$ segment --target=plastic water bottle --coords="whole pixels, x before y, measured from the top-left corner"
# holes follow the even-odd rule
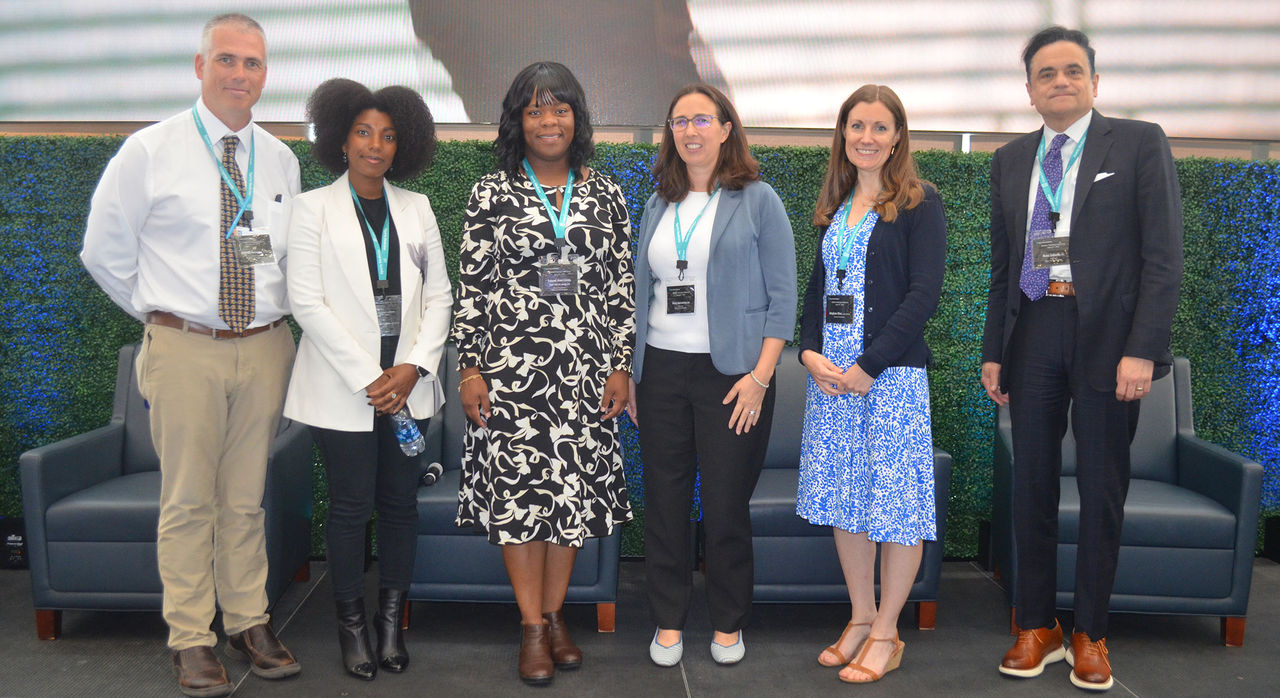
[[[404,453],[409,456],[415,456],[421,454],[425,449],[425,441],[416,422],[411,416],[405,406],[391,416],[395,430],[396,436]]]

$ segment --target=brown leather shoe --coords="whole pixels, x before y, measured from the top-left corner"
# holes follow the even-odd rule
[[[550,641],[551,655],[556,669],[571,670],[579,668],[583,657],[581,650],[574,644],[569,635],[561,609],[550,613],[544,613],[543,618],[547,620],[547,628]]]
[[[228,637],[227,654],[238,659],[250,661],[252,673],[268,679],[278,679],[291,676],[300,672],[301,667],[289,650],[277,638],[268,623],[263,623]]]
[[[233,690],[224,667],[218,659],[211,646],[198,646],[172,652],[173,669],[178,681],[180,691],[185,695],[200,698],[229,695]]]
[[[1067,654],[1067,661],[1073,668],[1070,678],[1072,684],[1081,689],[1097,691],[1109,690],[1113,684],[1105,637],[1094,642],[1084,632],[1074,632],[1071,639],[1071,647]]]
[[[1020,631],[1014,645],[1005,655],[999,668],[1000,672],[1006,675],[1022,678],[1038,677],[1043,671],[1045,665],[1063,660],[1066,654],[1063,644],[1063,634],[1059,623],[1055,619],[1053,628],[1039,628]]]
[[[522,624],[523,635],[518,664],[520,678],[528,685],[545,685],[550,683],[554,674],[554,664],[552,658],[548,624]]]

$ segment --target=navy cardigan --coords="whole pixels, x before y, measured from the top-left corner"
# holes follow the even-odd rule
[[[877,221],[869,239],[866,251],[863,354],[855,361],[873,380],[888,366],[926,367],[932,358],[923,336],[923,328],[939,304],[946,259],[946,228],[942,204],[936,190],[930,184],[924,184],[925,199],[914,208],[900,212],[894,222]],[[823,231],[819,231],[817,250],[802,309],[800,353],[807,349],[822,353],[825,279],[826,272],[821,253]]]

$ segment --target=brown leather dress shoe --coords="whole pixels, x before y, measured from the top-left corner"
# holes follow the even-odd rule
[[[227,654],[238,659],[251,661],[251,672],[261,677],[269,679],[280,679],[300,673],[301,667],[289,650],[279,641],[268,624],[263,623],[228,637]]]
[[[1066,654],[1063,644],[1063,634],[1059,623],[1055,619],[1054,626],[1020,631],[1014,645],[1005,655],[999,668],[1002,674],[1022,678],[1038,677],[1043,671],[1045,665],[1063,660]]]
[[[212,647],[198,646],[172,652],[173,668],[178,681],[180,691],[185,695],[200,698],[229,695],[233,690],[224,667],[215,654]]]
[[[522,624],[523,635],[518,664],[520,678],[528,685],[545,685],[550,683],[554,675],[554,664],[552,658],[548,624]]]
[[[547,620],[547,627],[550,643],[552,658],[556,669],[571,670],[579,668],[583,657],[581,650],[572,641],[567,630],[561,609],[550,613],[544,613],[543,618]]]
[[[1070,678],[1072,684],[1081,689],[1097,691],[1109,690],[1113,684],[1105,637],[1094,642],[1084,632],[1074,632],[1071,639],[1071,648],[1067,655],[1067,661],[1073,668]]]

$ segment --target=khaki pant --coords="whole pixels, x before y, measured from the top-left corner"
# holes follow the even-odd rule
[[[222,606],[224,631],[231,635],[268,620],[265,586],[267,569],[262,501],[267,457],[279,420],[296,346],[286,324],[243,339],[218,339],[148,323],[137,363],[139,390],[149,404],[152,439],[160,459],[162,478],[157,546],[160,577],[164,586],[163,615],[170,628],[169,647],[174,650],[217,644],[211,626],[216,606]]]

